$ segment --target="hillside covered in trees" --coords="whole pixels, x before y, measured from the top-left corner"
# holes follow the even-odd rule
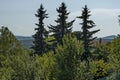
[[[29,49],[24,47],[18,39],[19,37],[16,38],[12,32],[6,27],[2,26],[0,30],[0,80],[119,80],[120,78],[120,35],[119,35],[113,39],[113,40],[108,43],[102,43],[102,39],[100,39],[95,44],[95,39],[98,38],[93,35],[99,31],[101,29],[91,30],[95,27],[97,27],[94,21],[89,18],[92,16],[91,12],[87,6],[87,5],[84,6],[82,10],[80,15],[76,16],[74,20],[72,20],[68,21],[68,15],[71,13],[67,10],[67,6],[64,2],[56,9],[57,15],[58,13],[57,18],[54,25],[51,24],[47,26],[48,30],[45,28],[45,24],[44,19],[50,18],[49,17],[49,15],[43,5],[41,4],[37,11],[35,15],[38,20],[38,22],[36,22],[35,34],[33,34],[33,38],[28,37],[33,40],[32,48],[31,46]],[[78,19],[81,26],[81,31],[75,31],[71,30],[74,28],[73,24],[77,18]]]

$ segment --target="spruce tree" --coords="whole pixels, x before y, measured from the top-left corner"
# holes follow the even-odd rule
[[[66,7],[65,3],[61,3],[61,6],[57,9],[55,10],[58,12],[58,16],[57,20],[54,21],[58,24],[54,26],[52,25],[51,25],[47,27],[51,30],[49,31],[52,32],[52,36],[56,39],[54,40],[53,41],[54,47],[58,42],[58,44],[62,44],[63,46],[62,39],[65,34],[66,34],[71,32],[72,30],[72,26],[75,20],[73,20],[69,22],[67,22],[68,16],[68,15],[71,13],[67,11],[67,7]]]
[[[38,27],[39,28],[35,28],[36,32],[33,36],[34,40],[33,43],[35,44],[31,47],[34,49],[34,53],[37,54],[41,55],[45,52],[47,51],[47,43],[45,41],[45,37],[47,36],[47,32],[45,28],[44,27],[44,22],[43,22],[45,18],[48,18],[47,14],[48,15],[46,12],[46,10],[44,10],[44,8],[42,4],[41,5],[39,9],[38,8],[37,14],[34,15],[38,18],[39,22],[40,23],[36,24]]]
[[[82,15],[77,18],[83,19],[82,20],[82,24],[81,22],[82,28],[82,38],[84,46],[84,52],[82,58],[84,60],[88,60],[88,59],[90,56],[90,51],[91,45],[93,40],[97,38],[96,37],[92,37],[92,35],[98,32],[99,30],[90,31],[91,28],[95,27],[95,23],[91,20],[89,20],[90,15],[91,17],[89,9],[88,10],[87,5],[85,5],[84,9],[83,7]]]

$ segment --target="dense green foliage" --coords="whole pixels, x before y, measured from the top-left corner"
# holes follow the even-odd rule
[[[83,49],[82,42],[77,41],[77,40],[74,36],[66,35],[68,36],[64,36],[63,41],[63,46],[58,46],[56,50],[56,57],[58,69],[60,70],[58,77],[59,80],[73,80],[78,76],[75,74],[79,74],[77,69],[79,68],[81,54],[83,51]]]
[[[8,29],[7,27],[2,27],[1,31],[0,29],[1,34],[0,39],[0,80],[26,80],[24,79],[30,80],[30,79],[32,76],[31,77],[26,75],[31,75],[31,73],[32,73],[30,69],[31,69],[31,60],[29,55],[30,53],[31,52],[23,48],[19,42],[14,36]]]
[[[112,40],[112,42],[105,44],[107,43],[101,43],[101,40],[99,43],[92,45],[88,45],[89,41],[87,44],[87,48],[89,46],[95,47],[93,48],[89,48],[89,49],[91,53],[91,57],[89,58],[89,62],[85,61],[86,60],[81,60],[86,49],[85,48],[85,41],[83,37],[81,37],[83,33],[82,34],[79,30],[77,33],[77,31],[67,34],[62,35],[61,39],[62,44],[58,42],[55,49],[54,50],[44,51],[44,49],[36,46],[38,48],[33,50],[24,48],[21,44],[7,27],[2,27],[0,30],[0,80],[119,80],[120,78],[120,36]],[[37,24],[39,28],[36,28],[38,31],[34,36],[35,40],[39,43],[35,42],[36,45],[40,45],[39,42],[40,39],[44,42],[49,45],[53,44],[53,42],[49,42],[49,41],[57,38],[53,36],[52,37],[50,36],[46,37],[42,35],[42,37],[38,36],[39,31],[40,30],[42,29],[44,33],[44,26],[43,22],[39,22],[39,24]],[[36,14],[36,15],[39,19],[39,21],[43,21],[47,16],[45,9],[44,11],[42,5],[38,11],[38,13],[44,13],[42,15],[40,14]],[[64,17],[67,19],[69,13],[67,13],[66,8],[64,3],[62,3],[62,6],[56,10],[60,13],[62,12],[61,9],[65,9],[65,13]],[[98,31],[93,31],[88,34],[89,37],[85,38],[88,40],[94,38],[91,38],[92,34],[97,32]],[[88,20],[88,23],[91,23],[91,28],[89,24],[90,29],[94,26],[94,23]],[[73,22],[69,24],[70,29],[68,29],[68,32],[72,30],[71,29],[70,25],[72,25],[74,21]],[[84,9],[82,14],[81,18],[85,18],[83,16],[84,14]],[[84,7],[85,11],[88,11],[87,7]],[[34,51],[37,52],[37,54],[34,54]],[[91,16],[87,14],[87,17]],[[84,24],[89,25],[83,22]],[[36,50],[41,50],[41,52],[39,51]],[[41,19],[40,16],[43,17]],[[61,16],[61,14],[58,15]],[[60,20],[56,21],[59,22],[59,21]],[[69,25],[66,23],[65,23],[65,24]],[[59,26],[61,26],[60,23]],[[45,32],[46,34],[46,29]],[[55,55],[54,53],[55,50]],[[41,55],[42,52],[42,57]],[[68,25],[66,29],[67,29]]]

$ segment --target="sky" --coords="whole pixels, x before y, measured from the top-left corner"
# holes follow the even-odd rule
[[[37,10],[40,6],[40,4],[43,4],[44,7],[47,11],[49,18],[44,21],[45,23],[46,29],[47,27],[47,25],[52,24],[52,25],[56,25],[54,21],[55,20],[57,19],[57,15],[56,8],[58,8],[62,2],[65,2],[67,7],[67,10],[72,13],[70,13],[68,21],[75,19],[75,17],[80,16],[81,14],[82,9],[86,4],[91,12],[91,16],[90,19],[94,21],[96,25],[92,30],[99,29],[101,30],[93,36],[102,37],[111,35],[115,35],[120,34],[120,26],[118,22],[118,16],[120,13],[120,0],[0,0],[0,26],[4,26],[9,28],[13,33],[14,35],[27,36],[31,36],[35,33],[34,28],[38,26],[35,25],[35,23],[38,23],[38,19],[36,18],[34,14],[35,14]],[[78,24],[81,23],[81,20],[77,19],[76,20],[73,26],[73,31],[81,31],[81,25]]]

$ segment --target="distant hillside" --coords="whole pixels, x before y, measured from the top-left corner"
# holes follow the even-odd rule
[[[116,35],[111,35],[109,36],[103,37],[103,39],[111,39],[111,40],[117,37]]]
[[[16,36],[16,37],[21,43],[25,48],[30,48],[31,47],[33,43],[31,42],[33,42],[33,38],[28,36]],[[111,42],[115,37],[116,39],[116,35],[109,35],[111,36],[102,37],[102,42],[106,42],[104,43],[108,42]],[[101,38],[97,38],[96,41],[97,41]]]
[[[111,36],[102,37],[102,41],[110,42],[115,38],[118,36],[114,35],[109,35]],[[98,39],[100,39],[99,37]]]
[[[23,36],[16,36],[16,37],[21,43],[25,48],[30,48],[32,45],[33,38],[31,37],[25,36],[27,37]]]
[[[28,36],[17,36],[15,37],[19,40],[33,40],[33,38]]]

